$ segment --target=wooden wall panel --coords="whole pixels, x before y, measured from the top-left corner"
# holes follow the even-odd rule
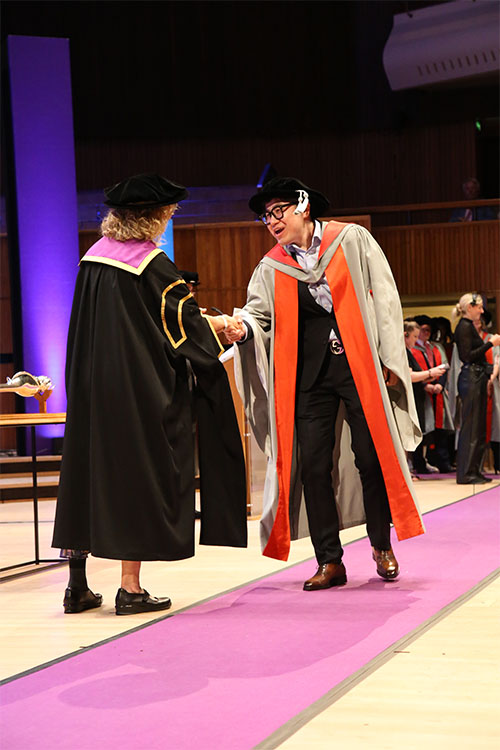
[[[0,349],[0,354],[5,355],[11,354],[13,350],[12,332],[11,313],[11,302],[10,297],[2,297],[0,300],[0,340],[1,344]]]
[[[87,251],[101,236],[99,230],[79,230],[79,254],[80,260]]]
[[[207,227],[202,225],[196,226],[197,268],[203,285],[200,289],[199,300],[201,305],[209,307],[213,305],[230,313],[234,306],[241,306],[245,303],[247,284],[253,270],[264,254],[272,247],[273,242],[264,226],[256,223],[245,224],[233,226],[214,225]]]
[[[14,449],[16,445],[16,428],[2,428],[0,431],[0,451],[5,451]],[[15,395],[11,393],[2,393],[0,396],[0,413],[5,414],[14,413],[16,409],[15,406]],[[0,363],[0,382],[5,383],[7,378],[14,374],[12,363],[4,364]]]
[[[361,206],[455,200],[462,199],[461,184],[466,177],[476,173],[476,142],[473,122],[458,122],[393,130],[361,132],[346,131],[282,136],[274,135],[243,137],[206,135],[202,139],[191,137],[138,140],[110,138],[76,143],[77,180],[79,190],[98,189],[122,179],[126,175],[150,171],[162,173],[185,185],[196,187],[211,185],[255,185],[265,164],[271,162],[280,174],[300,177],[305,183],[327,194],[333,209]]]
[[[196,231],[194,227],[188,225],[174,228],[174,239],[176,266],[180,269],[192,271],[197,271]]]
[[[500,221],[485,221],[481,222],[425,225],[374,229],[374,235],[386,254],[394,274],[401,295],[420,295],[440,294],[453,292],[459,294],[476,289],[493,294],[500,286]]]

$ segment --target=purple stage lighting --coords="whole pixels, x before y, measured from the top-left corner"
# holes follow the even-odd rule
[[[8,36],[8,49],[19,242],[23,345],[23,368],[35,375],[48,375],[56,387],[48,402],[50,412],[64,412],[66,408],[64,376],[66,343],[72,299],[79,258],[77,206],[69,48],[68,39],[15,36]],[[62,427],[39,427],[40,436],[52,437],[62,435]],[[39,411],[36,399],[26,399],[26,411]]]

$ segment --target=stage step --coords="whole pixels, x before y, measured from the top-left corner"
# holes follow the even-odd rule
[[[33,500],[32,462],[31,457],[15,456],[17,457],[0,457],[0,502]],[[55,498],[57,494],[61,456],[40,456],[36,457],[38,495],[39,499]]]
[[[0,457],[0,476],[8,475],[9,476],[19,476],[32,473],[32,460],[30,456],[17,456],[9,457]],[[37,473],[45,472],[56,473],[60,471],[61,455],[50,456],[36,456]]]
[[[32,467],[31,457],[0,457],[0,502],[11,501],[32,500],[33,496]],[[57,497],[61,456],[38,456],[36,460],[37,468],[37,483],[39,499],[53,499]],[[200,476],[195,475],[195,489],[200,490]]]

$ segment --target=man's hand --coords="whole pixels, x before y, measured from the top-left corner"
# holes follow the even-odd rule
[[[386,386],[395,386],[399,379],[397,375],[387,368],[388,367],[383,366],[382,371],[383,369],[383,375]]]
[[[227,323],[227,326],[223,332],[225,336],[229,343],[233,343],[240,340],[245,337],[246,331],[244,324],[243,326],[242,319],[238,316],[231,316],[225,315],[224,317]]]

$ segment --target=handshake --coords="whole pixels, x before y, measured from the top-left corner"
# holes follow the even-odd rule
[[[223,317],[226,322],[226,326],[223,332],[229,343],[234,343],[241,340],[246,336],[247,331],[240,316],[230,316],[224,315]]]
[[[209,316],[216,333],[223,333],[228,342],[232,344],[240,340],[246,336],[247,331],[239,315],[231,316],[223,313],[216,308],[211,308],[220,314],[216,316]]]

